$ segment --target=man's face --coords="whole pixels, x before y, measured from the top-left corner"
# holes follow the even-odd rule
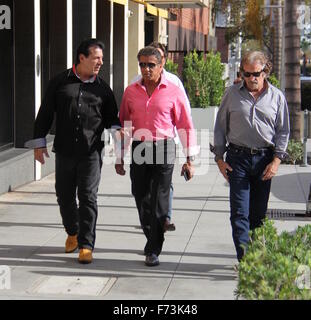
[[[139,65],[140,67],[143,80],[146,81],[157,82],[160,78],[163,67],[162,68],[162,63],[159,64],[157,60],[156,56],[152,55],[153,56],[141,56],[139,59]]]
[[[80,56],[80,65],[81,71],[85,74],[89,75],[90,77],[94,76],[98,74],[103,63],[103,52],[101,48],[97,47],[90,47],[89,49],[89,53],[88,57],[87,57],[82,54]]]
[[[264,87],[264,81],[266,77],[266,73],[262,71],[264,67],[261,63],[257,62],[256,62],[252,64],[247,64],[243,65],[243,69],[242,76],[246,84],[246,86],[250,92],[254,92],[259,91]],[[254,75],[253,73],[258,73]]]

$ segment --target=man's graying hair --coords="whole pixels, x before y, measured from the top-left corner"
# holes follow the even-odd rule
[[[153,47],[149,46],[146,47],[141,49],[138,53],[137,58],[139,62],[141,56],[155,56],[157,60],[158,64],[161,64],[162,60],[161,54],[160,54],[159,50]]]
[[[265,53],[261,51],[247,51],[243,56],[241,62],[240,71],[242,72],[244,71],[243,66],[246,64],[252,64],[256,62],[259,62],[264,68],[264,72],[266,73],[267,77],[269,76],[272,69],[272,64],[271,62]]]

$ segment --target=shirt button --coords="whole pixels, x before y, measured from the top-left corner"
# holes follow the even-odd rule
[[[78,139],[76,137],[75,141],[78,142]]]
[[[80,117],[80,115],[77,115],[78,120]]]
[[[79,107],[81,107],[81,104],[79,104]]]
[[[79,129],[79,127],[76,127],[77,132]]]

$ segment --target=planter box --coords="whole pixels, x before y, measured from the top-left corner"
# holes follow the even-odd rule
[[[215,123],[218,110],[218,106],[214,107],[202,108],[193,108],[191,109],[191,113],[195,129],[207,129],[213,132]]]

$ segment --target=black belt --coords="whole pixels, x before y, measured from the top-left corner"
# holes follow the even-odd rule
[[[266,152],[269,151],[273,151],[273,149],[272,147],[258,148],[250,148],[242,146],[237,145],[232,143],[229,143],[228,148],[231,149],[236,150],[243,151],[252,155],[253,155]]]

